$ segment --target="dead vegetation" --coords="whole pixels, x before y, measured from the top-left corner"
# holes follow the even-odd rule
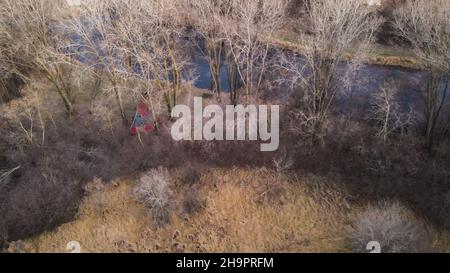
[[[381,251],[384,253],[422,253],[431,251],[431,241],[427,231],[422,224],[418,220],[414,218],[414,214],[409,211],[396,202],[393,203],[381,202],[376,206],[369,205],[366,210],[362,211],[354,220],[349,242],[351,249],[356,252],[367,253],[367,246],[368,242],[378,241],[382,247]]]
[[[46,233],[23,243],[24,251],[31,252],[65,252],[66,239],[79,240],[85,252],[208,252],[318,252],[343,251],[344,234],[335,231],[343,230],[343,219],[338,208],[324,207],[322,202],[309,197],[307,188],[300,178],[287,178],[280,182],[290,190],[278,198],[284,202],[264,204],[257,203],[259,188],[274,175],[271,171],[263,169],[256,170],[236,168],[227,170],[221,169],[209,169],[201,179],[206,181],[214,181],[215,183],[201,183],[205,186],[198,190],[208,200],[203,211],[185,217],[181,207],[171,212],[172,221],[162,229],[152,229],[152,220],[146,216],[146,208],[132,199],[132,186],[134,182],[119,182],[117,187],[112,186],[88,196],[81,206],[80,211],[74,222],[61,226],[56,232]],[[184,189],[175,189],[173,200],[180,200],[184,194]],[[330,192],[330,199],[335,194]]]
[[[155,223],[158,226],[163,226],[169,222],[172,204],[171,203],[172,199],[170,185],[172,184],[167,170],[161,168],[151,170],[141,177],[134,189],[134,194],[138,201],[142,203],[146,208],[150,210]]]
[[[358,250],[348,245],[348,239],[357,240],[362,248],[365,239],[379,238],[389,240],[389,251],[413,251],[425,241],[420,241],[423,229],[415,224],[414,216],[397,205],[387,208],[372,208],[359,214],[359,206],[350,206],[347,200],[349,197],[345,190],[334,188],[328,179],[308,175],[304,177],[288,174],[280,178],[276,172],[265,169],[232,168],[234,169],[207,169],[202,178],[202,186],[198,191],[207,201],[202,211],[186,216],[182,202],[170,212],[172,221],[163,228],[153,228],[152,220],[147,215],[147,209],[133,199],[133,181],[120,181],[86,197],[74,221],[60,227],[53,232],[45,233],[32,239],[13,244],[8,251],[43,252],[65,252],[68,240],[76,240],[81,243],[83,252],[278,252],[348,252]],[[273,198],[277,202],[262,203],[258,201],[267,184],[273,185],[276,176],[279,184],[287,190]],[[449,243],[444,235],[432,233],[434,251],[448,251],[443,247]],[[172,198],[175,202],[185,195],[184,187],[174,189]],[[356,232],[351,229],[352,215],[359,215],[355,223]],[[177,184],[177,170],[172,170],[173,183]]]
[[[373,96],[370,112],[343,111],[338,104],[344,102],[345,110],[353,106],[351,87],[358,83],[357,74],[372,45],[382,20],[376,10],[356,0],[317,0],[301,12],[311,29],[301,29],[299,36],[303,55],[272,48],[271,37],[283,23],[286,1],[174,1],[88,0],[73,14],[65,14],[63,2],[46,0],[0,1],[0,70],[6,77],[20,78],[25,84],[18,92],[22,98],[0,104],[0,248],[9,246],[10,252],[65,252],[67,242],[78,240],[86,252],[332,252],[364,251],[364,241],[380,237],[389,252],[449,251],[450,205],[449,157],[447,109],[442,84],[448,75],[446,44],[445,12],[433,16],[422,13],[426,8],[412,12],[408,4],[397,12],[399,28],[424,63],[429,60],[429,80],[424,95],[424,104],[415,111],[405,112],[394,84],[387,84]],[[167,114],[175,104],[193,95],[192,79],[196,77],[188,57],[195,46],[203,49],[211,70],[211,102],[223,103],[227,98],[232,103],[272,103],[264,94],[288,83],[292,93],[282,110],[280,151],[261,154],[258,143],[242,141],[220,142],[173,142],[169,132],[171,121]],[[149,104],[158,130],[153,134],[131,137],[127,125],[141,100]],[[220,89],[221,62],[225,62],[230,84],[229,95]],[[80,36],[77,42],[57,34],[56,25]],[[197,22],[185,14],[186,5],[196,8]],[[429,34],[435,29],[423,25],[423,20],[432,20],[440,35]],[[409,32],[415,27],[423,27],[424,37]],[[378,207],[381,200],[396,203]],[[423,40],[435,39],[423,49]],[[88,56],[91,62],[84,62],[78,58]]]

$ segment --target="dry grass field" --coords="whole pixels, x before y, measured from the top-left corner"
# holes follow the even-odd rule
[[[148,211],[133,198],[132,191],[135,181],[126,179],[118,180],[111,185],[106,186],[99,182],[90,184],[90,193],[84,200],[74,221],[61,226],[54,231],[45,233],[29,240],[13,243],[9,249],[10,252],[19,252],[56,253],[67,252],[66,246],[69,241],[79,241],[84,252],[244,252],[350,252],[346,240],[351,230],[351,218],[361,207],[347,201],[349,196],[343,191],[332,187],[322,178],[311,176],[300,177],[292,174],[282,174],[266,169],[235,168],[230,170],[220,169],[206,169],[195,187],[199,195],[206,197],[202,202],[204,208],[189,216],[185,211],[182,196],[188,191],[182,180],[181,170],[171,170],[173,193],[173,210],[170,216],[170,223],[160,229],[154,225]],[[433,233],[433,246],[443,251],[448,251],[448,235]]]

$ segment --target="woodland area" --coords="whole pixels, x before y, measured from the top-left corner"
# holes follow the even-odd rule
[[[450,252],[450,0],[264,0],[0,0],[0,252],[67,252],[66,243],[79,240],[85,252],[367,252],[367,242],[380,241],[384,252]],[[170,133],[172,109],[179,104],[191,105],[193,96],[201,96],[210,105],[280,105],[280,148],[275,152],[260,152],[258,141],[173,141]],[[147,105],[155,131],[134,135],[129,132],[135,122],[138,105]]]

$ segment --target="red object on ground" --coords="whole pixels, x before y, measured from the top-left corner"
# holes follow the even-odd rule
[[[147,132],[152,132],[154,130],[154,126],[151,124],[147,124],[144,129],[146,133]]]
[[[154,131],[155,127],[154,126],[154,122],[152,119],[148,105],[142,102],[137,106],[136,114],[133,120],[133,123],[130,131],[132,135],[136,135],[142,132],[143,133],[148,133]]]
[[[142,118],[144,118],[144,119],[148,117],[150,113],[150,111],[148,107],[145,103],[141,102],[138,106],[138,113],[141,114]]]

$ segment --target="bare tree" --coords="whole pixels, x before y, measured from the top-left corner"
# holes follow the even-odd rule
[[[51,115],[47,112],[48,105],[48,100],[45,99],[44,94],[41,89],[34,84],[30,84],[23,92],[26,96],[19,100],[15,100],[8,105],[0,108],[2,116],[5,118],[6,122],[16,128],[18,130],[13,130],[9,132],[15,136],[13,138],[17,140],[17,143],[22,143],[28,145],[44,145],[46,137],[46,126],[47,120],[51,120]],[[40,140],[38,143],[36,134],[40,134]]]
[[[186,54],[185,49],[185,42],[183,38],[184,27],[181,25],[180,6],[178,2],[169,0],[160,0],[158,1],[142,1],[142,9],[144,12],[140,21],[143,25],[141,35],[145,38],[140,45],[135,58],[140,68],[151,80],[153,90],[159,90],[163,92],[169,114],[170,115],[173,107],[178,104],[178,97],[181,93],[182,77],[189,64],[189,59]]]
[[[223,15],[220,19],[221,24],[226,40],[225,44],[227,53],[228,74],[232,81],[236,81],[236,76],[245,89],[247,103],[251,96],[258,97],[265,72],[266,72],[268,55],[270,47],[270,39],[274,32],[280,25],[283,19],[285,12],[287,1],[283,0],[262,1],[248,0],[224,0],[227,4]],[[236,104],[238,100],[237,90],[232,90],[232,103]]]
[[[450,72],[450,2],[445,0],[411,0],[406,3],[394,13],[395,19],[395,25],[399,35],[411,43],[414,53],[424,65],[428,73],[428,77],[426,89],[423,95],[425,103],[425,117],[426,121],[424,133],[429,151],[431,151],[436,141],[437,131],[437,127],[446,99],[449,82]]]
[[[81,20],[87,17],[88,23],[82,22],[78,24],[77,31],[83,34],[83,41],[88,41],[85,47],[88,51],[88,55],[93,55],[97,61],[94,65],[99,65],[100,69],[105,70],[113,88],[123,119],[127,121],[122,100],[122,89],[119,84],[131,78],[139,79],[146,87],[144,92],[150,105],[154,106],[154,102],[150,100],[155,91],[159,91],[163,93],[169,113],[176,102],[181,89],[182,71],[186,64],[184,57],[181,52],[181,31],[177,19],[178,8],[174,2],[162,0],[158,1],[148,1],[110,0],[106,1],[94,0],[89,0],[84,2],[83,8],[85,15]],[[92,33],[97,33],[94,37]]]
[[[377,135],[379,137],[385,142],[387,142],[390,135],[395,132],[404,133],[415,122],[416,112],[411,108],[406,114],[400,107],[398,95],[398,89],[393,82],[388,82],[384,84],[379,92],[374,93],[373,97],[372,106],[371,118],[378,124],[379,128]]]
[[[313,33],[305,32],[301,34],[300,39],[303,47],[300,58],[294,58],[290,56],[284,56],[281,66],[289,74],[288,79],[295,90],[299,91],[299,99],[296,103],[298,108],[296,112],[296,131],[306,134],[313,144],[321,140],[324,134],[324,127],[330,111],[339,90],[345,86],[351,85],[348,81],[352,78],[345,75],[352,75],[365,55],[370,49],[376,31],[382,22],[377,12],[363,1],[355,0],[319,0],[310,2],[307,6],[307,17]]]
[[[181,91],[182,74],[188,63],[187,58],[182,50],[183,44],[181,31],[175,19],[179,8],[172,2],[158,1],[154,2],[144,1],[130,1],[133,3],[128,11],[122,14],[123,19],[118,22],[117,27],[118,31],[117,36],[119,40],[121,54],[130,64],[129,76],[138,80],[142,83],[143,89],[136,93],[141,100],[146,101],[150,106],[156,122],[156,113],[160,112],[162,99],[164,99],[170,114],[172,107],[177,104],[177,98]],[[170,13],[172,17],[170,22],[166,21]]]
[[[222,91],[222,78],[221,78],[223,66],[224,46],[225,37],[223,31],[220,19],[225,14],[227,14],[230,7],[226,1],[206,0],[190,0],[186,1],[180,1],[185,10],[189,12],[188,15],[192,24],[195,28],[193,32],[193,37],[194,43],[203,56],[207,58],[209,64],[211,77],[211,83],[210,90],[220,98]]]
[[[70,63],[61,51],[61,47],[60,39],[57,27],[59,20],[63,13],[64,1],[38,0],[23,0],[19,1],[3,0],[0,6],[0,12],[1,54],[2,64],[6,64],[11,73],[27,78],[27,72],[36,72],[42,75],[51,82],[62,99],[68,113],[72,113],[73,109],[73,104],[69,88],[64,81],[64,66],[70,65]]]
[[[99,81],[105,75],[111,86],[111,90],[115,97],[119,109],[120,115],[124,123],[128,122],[124,107],[121,84],[126,77],[127,72],[125,67],[119,58],[116,28],[119,18],[118,12],[122,8],[117,6],[123,1],[86,0],[81,3],[80,7],[81,11],[81,15],[67,24],[67,31],[74,34],[75,38],[72,42],[71,46],[74,58],[82,58],[83,65],[87,65],[91,70],[94,77]],[[94,93],[93,97],[97,97]],[[92,90],[96,92],[99,90]]]

